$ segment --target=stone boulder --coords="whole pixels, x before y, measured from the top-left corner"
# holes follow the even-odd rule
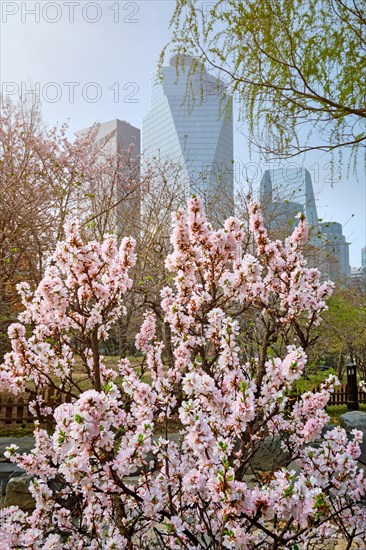
[[[10,478],[16,477],[25,473],[20,467],[15,464],[7,462],[0,462],[0,500],[2,505],[5,496],[6,488]]]
[[[35,507],[35,501],[29,490],[29,485],[34,476],[26,475],[22,475],[18,477],[14,477],[10,478],[7,485],[4,503],[4,507],[14,506],[18,506],[24,511],[32,511]]]
[[[256,477],[252,474],[250,475],[243,475],[242,481],[245,482],[249,490],[251,490],[255,488],[258,484]]]
[[[288,463],[287,470],[289,471],[293,471],[295,472],[295,476],[299,476],[299,475],[301,471],[301,464],[299,460],[293,460],[289,465]]]
[[[340,425],[346,430],[348,434],[354,429],[360,430],[363,434],[363,441],[361,445],[361,455],[358,460],[362,463],[366,465],[366,412],[358,411],[350,411],[340,416]]]
[[[289,454],[283,450],[281,446],[281,436],[267,436],[261,443],[250,464],[249,471],[274,471],[289,463]]]
[[[324,437],[326,433],[332,430],[336,427],[337,427],[337,424],[329,424],[325,426],[324,426],[321,431],[320,438],[317,439],[309,443],[304,444],[304,448],[309,447],[319,448],[324,442]]]
[[[150,468],[149,463],[154,460],[154,454],[150,451],[147,455],[145,459],[145,463],[148,465],[143,467],[145,468],[137,468],[136,471],[132,472],[131,475],[133,477],[139,476],[143,471],[143,470],[147,469],[149,472]],[[168,433],[167,438],[170,441],[175,442],[179,447],[182,440],[182,438],[181,434],[177,433]],[[160,437],[164,439],[164,435],[159,435],[161,436],[154,436],[153,435],[152,440],[154,444],[159,438]]]

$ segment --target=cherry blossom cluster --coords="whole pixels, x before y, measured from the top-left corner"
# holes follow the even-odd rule
[[[128,271],[135,264],[134,241],[129,238],[124,238],[119,248],[114,237],[107,235],[102,244],[95,242],[83,243],[77,223],[71,222],[65,225],[66,240],[58,243],[43,279],[33,293],[27,283],[19,283],[18,288],[25,310],[19,314],[19,323],[13,323],[8,330],[12,345],[12,351],[5,356],[5,360],[0,371],[0,389],[16,393],[25,390],[28,382],[32,382],[39,392],[34,404],[40,406],[42,401],[41,390],[51,385],[57,389],[70,394],[77,392],[78,388],[73,379],[72,372],[75,367],[75,351],[80,355],[87,375],[98,389],[111,377],[115,377],[115,373],[106,367],[99,356],[98,342],[107,337],[110,327],[123,312],[122,297],[132,284]],[[32,335],[28,337],[25,326],[32,326]],[[56,387],[53,379],[55,375],[59,381]]]
[[[305,369],[307,355],[301,345],[308,342],[311,327],[319,321],[333,286],[321,280],[319,271],[307,267],[301,250],[307,238],[307,224],[301,217],[295,231],[283,242],[270,240],[257,203],[250,206],[250,226],[258,254],[248,254],[244,246],[246,226],[234,217],[227,220],[222,230],[214,230],[205,216],[199,197],[190,199],[187,212],[177,211],[173,219],[172,252],[165,261],[175,283],[162,292],[162,307],[171,335],[174,363],[166,361],[164,342],[159,341],[156,317],[147,311],[135,344],[144,357],[140,368],[121,358],[117,369],[107,369],[99,347],[123,309],[122,299],[130,285],[129,270],[134,262],[133,241],[125,239],[119,249],[113,238],[107,236],[102,244],[83,242],[76,224],[69,224],[41,284],[33,294],[25,283],[20,286],[25,310],[9,332],[12,348],[0,370],[2,385],[15,393],[31,384],[37,389],[57,379],[59,389],[69,389],[70,401],[60,404],[53,413],[54,427],[50,434],[39,424],[35,429],[36,446],[28,455],[19,455],[15,444],[8,449],[6,456],[34,476],[31,488],[37,506],[28,514],[14,507],[0,511],[3,548],[89,549],[171,548],[197,549],[308,548],[343,537],[351,544],[361,545],[366,533],[366,514],[361,502],[366,499],[366,479],[358,464],[362,434],[356,430],[349,437],[344,430],[335,427],[318,440],[329,419],[325,408],[337,380],[330,376],[318,393],[306,392],[294,403],[290,391]],[[241,345],[242,322],[249,313],[263,341],[249,362],[244,358]],[[286,460],[266,473],[259,471],[257,457],[269,441],[278,441]],[[78,393],[71,376],[80,360],[84,361],[90,388]],[[276,357],[272,346],[284,337],[291,340]],[[32,405],[42,419],[42,399]]]

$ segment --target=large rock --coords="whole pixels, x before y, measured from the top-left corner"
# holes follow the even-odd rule
[[[138,467],[135,471],[131,473],[132,477],[137,476],[139,476],[142,472],[146,470],[149,471],[150,469],[149,463],[154,460],[154,456],[153,452],[150,451],[147,455],[145,459],[145,464],[147,464],[147,467],[146,465],[142,468]],[[179,446],[180,446],[182,439],[182,435],[178,433],[168,433],[167,438],[169,441],[173,441],[174,442]],[[153,436],[152,438],[152,442],[155,443],[160,438],[164,439],[166,438],[162,435],[158,435],[160,436]]]
[[[345,428],[348,431],[352,429],[359,429],[366,432],[366,412],[358,411],[350,411],[345,413],[340,416],[340,420],[341,426]]]
[[[366,465],[366,413],[361,411],[350,411],[340,416],[340,423],[343,428],[349,433],[354,429],[362,430],[363,436],[363,441],[361,445],[361,455],[358,460]]]
[[[329,424],[327,425],[326,425],[322,428],[320,438],[317,439],[309,443],[304,444],[304,447],[311,447],[318,448],[323,444],[325,440],[324,437],[328,432],[332,430],[339,425],[335,424]]]
[[[289,463],[289,454],[283,450],[281,446],[281,436],[267,436],[261,443],[250,464],[250,469],[256,471],[256,470],[263,471],[274,471]]]
[[[293,471],[295,472],[295,476],[299,476],[300,473],[302,468],[301,469],[301,464],[299,460],[293,460],[289,465],[288,463],[287,470],[289,471]]]
[[[21,454],[28,453],[33,449],[35,445],[35,441],[34,437],[27,436],[23,437],[18,437],[20,438],[12,437],[0,437],[0,461],[5,461],[9,460],[3,456],[7,448],[8,447],[13,444],[17,445],[19,448],[17,452]]]
[[[258,483],[255,476],[251,475],[244,475],[242,479],[243,482],[245,482],[249,490],[251,490],[255,488],[258,484]]]
[[[0,462],[0,501],[1,505],[3,504],[5,492],[6,492],[6,488],[10,478],[19,476],[25,473],[20,467],[15,464],[7,462]]]
[[[21,475],[23,476],[11,478],[7,485],[4,503],[4,507],[14,506],[18,506],[24,511],[32,511],[35,507],[35,502],[33,497],[29,491],[29,485],[34,476],[26,475]]]

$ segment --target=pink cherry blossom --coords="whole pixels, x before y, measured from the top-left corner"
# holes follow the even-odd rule
[[[301,251],[308,235],[306,221],[301,219],[293,234],[283,242],[270,240],[258,204],[250,204],[250,227],[258,253],[250,255],[244,247],[245,225],[234,217],[226,221],[223,229],[215,231],[206,218],[198,196],[189,200],[187,212],[180,210],[173,216],[172,251],[165,263],[175,282],[162,291],[161,307],[170,330],[173,360],[166,364],[164,343],[159,340],[158,319],[147,311],[135,344],[144,357],[141,369],[122,357],[116,369],[108,368],[98,346],[108,336],[113,324],[124,312],[123,299],[131,287],[130,270],[135,263],[134,242],[126,237],[120,246],[111,235],[101,242],[83,242],[77,223],[70,220],[39,286],[33,293],[25,282],[18,286],[25,309],[9,330],[12,348],[0,368],[0,385],[15,393],[33,385],[32,408],[42,422],[52,416],[42,393],[51,385],[63,397],[53,412],[54,432],[48,433],[40,424],[35,428],[35,449],[22,457],[14,444],[5,455],[34,477],[31,488],[37,506],[27,514],[16,507],[0,510],[1,533],[3,548],[90,549],[172,548],[197,549],[307,548],[345,537],[349,544],[363,545],[366,532],[365,477],[358,465],[362,435],[357,429],[349,436],[340,428],[334,428],[315,444],[329,419],[325,409],[337,380],[330,376],[317,393],[305,392],[295,403],[289,399],[294,383],[302,376],[306,363],[305,347],[310,343],[311,328],[319,322],[333,284],[322,281],[318,270],[308,267]],[[277,440],[288,457],[286,464],[262,475],[254,464],[270,438]],[[249,319],[251,328],[263,336],[256,353],[244,358],[243,325]],[[90,386],[86,391],[71,374],[80,363]],[[180,425],[174,438],[169,432],[171,424],[179,419]],[[284,343],[276,357],[273,352],[281,337]],[[295,459],[298,472],[289,467]]]

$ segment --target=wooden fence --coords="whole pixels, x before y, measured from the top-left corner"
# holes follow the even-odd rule
[[[336,388],[334,393],[330,395],[329,405],[347,405],[347,384]],[[358,393],[358,403],[362,404],[366,404],[366,393],[358,388],[357,395]],[[319,386],[316,390],[317,391],[321,390]]]
[[[6,397],[0,396],[0,424],[19,424],[27,422],[34,422],[34,417],[30,413],[28,409],[28,395],[21,395],[17,396],[12,396]]]
[[[328,406],[339,405],[348,405],[348,399],[347,384],[340,386],[336,387],[334,393],[331,394],[329,399]],[[358,393],[358,404],[366,404],[366,393],[358,388],[357,395]],[[290,402],[294,402],[300,399],[302,393],[294,393],[289,396]],[[313,389],[313,393],[321,392],[321,386],[319,385]]]
[[[33,415],[29,412],[28,407],[29,394],[22,394],[18,396],[7,395],[5,396],[0,395],[0,425],[10,425],[28,423],[32,423],[35,419]],[[330,397],[328,405],[347,405],[347,385],[342,385],[336,389]],[[68,400],[63,396],[57,396],[54,390],[50,389],[44,396],[47,405],[53,408],[57,405]],[[358,402],[361,404],[366,404],[366,393],[358,388]],[[301,394],[292,394],[289,400],[293,402],[299,399]],[[320,386],[312,390],[315,392],[320,391]]]
[[[29,400],[32,400],[32,396],[27,393],[23,393],[16,396],[8,395],[0,395],[0,425],[10,425],[28,423],[34,423],[35,417],[29,412],[28,405]],[[56,395],[55,390],[51,387],[43,396],[45,401],[44,405],[54,408],[61,403],[67,401],[66,397],[63,395]]]

